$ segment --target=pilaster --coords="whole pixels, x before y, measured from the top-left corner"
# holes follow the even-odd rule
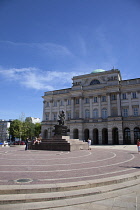
[[[93,97],[90,97],[89,101],[90,99],[90,117],[92,120],[93,116],[93,106],[92,105]]]
[[[99,118],[101,118],[101,96],[98,96],[99,102]]]
[[[120,96],[118,92],[117,94],[117,104],[118,116],[121,116],[121,112],[120,101]]]
[[[51,122],[52,118],[52,106],[53,100],[51,100],[50,103],[50,112],[49,119]]]
[[[131,93],[129,91],[128,95],[128,99],[129,107],[129,116],[132,116],[132,108],[131,97]]]
[[[107,98],[108,106],[108,117],[112,116],[111,115],[111,107],[110,98],[110,94],[107,94]]]
[[[74,98],[71,98],[71,119],[74,119]]]
[[[43,101],[43,118],[42,116],[43,120],[44,122],[46,120],[45,109],[45,102],[47,101]]]

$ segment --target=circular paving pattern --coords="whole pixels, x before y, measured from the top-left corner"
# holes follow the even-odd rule
[[[94,147],[90,150],[84,150],[69,152],[46,151],[32,150],[25,151],[24,147],[20,147],[10,147],[0,148],[0,185],[7,184],[41,184],[64,183],[69,182],[84,181],[96,179],[100,179],[115,176],[136,172],[140,169],[140,163],[139,159],[140,155],[136,152],[119,150],[104,149],[94,148]]]

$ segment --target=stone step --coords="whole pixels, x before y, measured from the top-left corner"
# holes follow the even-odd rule
[[[0,185],[0,195],[13,194],[22,194],[41,193],[62,192],[65,191],[78,190],[92,188],[100,187],[104,186],[108,186],[113,184],[126,183],[130,181],[140,180],[140,173],[138,172],[134,172],[136,173],[121,175],[122,176],[108,177],[108,178],[92,180],[75,182],[64,183],[50,184],[38,184],[34,185],[30,184],[26,185]]]
[[[6,210],[17,209],[44,209],[62,207],[72,205],[80,204],[88,202],[93,202],[117,196],[117,190],[121,190],[123,194],[123,190],[125,190],[130,187],[140,184],[140,179],[135,179],[137,180],[129,181],[124,183],[114,184],[106,186],[99,186],[101,187],[83,189],[67,191],[60,192],[42,193],[25,194],[5,195],[0,195],[0,209]]]

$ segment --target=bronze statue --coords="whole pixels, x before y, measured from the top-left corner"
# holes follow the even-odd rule
[[[62,110],[63,111],[59,114],[58,118],[59,117],[58,123],[59,121],[59,125],[64,125],[65,115],[64,111]]]

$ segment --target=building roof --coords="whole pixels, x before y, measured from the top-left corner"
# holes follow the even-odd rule
[[[106,71],[102,69],[97,69],[93,71],[92,70],[91,74],[94,73],[98,73]]]

